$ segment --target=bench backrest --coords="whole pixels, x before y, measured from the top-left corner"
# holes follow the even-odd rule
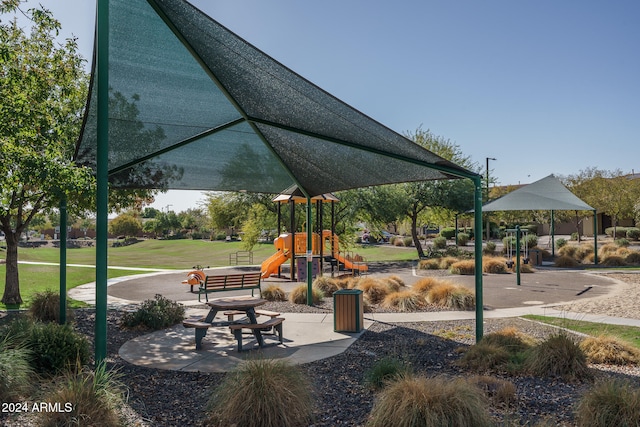
[[[232,289],[259,288],[260,286],[261,272],[256,272],[253,273],[222,275],[206,276],[203,284],[206,290],[213,290],[218,289],[223,290]]]

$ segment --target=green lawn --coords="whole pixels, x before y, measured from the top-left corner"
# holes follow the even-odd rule
[[[136,268],[187,269],[197,265],[216,267],[229,265],[229,255],[243,250],[241,242],[178,240],[146,240],[133,245],[108,249],[108,266],[114,266]],[[21,294],[26,306],[33,294],[48,289],[59,290],[59,267],[55,266],[20,264],[19,269]],[[416,248],[400,248],[387,245],[357,245],[351,251],[363,256],[368,262],[417,260]],[[19,261],[59,263],[59,249],[50,247],[40,248],[19,248]],[[95,280],[95,268],[67,267],[67,290]],[[67,250],[67,264],[95,265],[95,248],[80,248]],[[253,264],[259,264],[275,252],[273,244],[257,244],[253,251]],[[144,273],[141,271],[133,271],[108,269],[108,278]],[[5,266],[0,264],[0,278],[4,278]],[[81,302],[72,302],[77,307]],[[0,302],[0,308],[7,308]]]
[[[626,342],[639,349],[640,349],[640,328],[631,326],[603,324],[578,320],[573,320],[562,318],[533,315],[527,315],[523,318],[529,319],[579,332],[593,336],[604,335],[614,336]]]

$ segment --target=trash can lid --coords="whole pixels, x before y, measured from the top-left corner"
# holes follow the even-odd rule
[[[357,289],[342,289],[335,292],[334,291],[334,295],[337,294],[360,294],[364,291]]]

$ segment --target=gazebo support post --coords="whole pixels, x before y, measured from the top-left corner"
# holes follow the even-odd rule
[[[597,239],[598,231],[597,216],[597,212],[594,208],[593,212],[594,218],[593,222],[594,226],[593,230],[594,234],[594,265],[598,265],[598,248]]]
[[[95,335],[95,360],[96,366],[106,358],[107,332],[107,244],[108,204],[108,164],[109,142],[109,74],[109,0],[99,0],[97,14],[97,136],[97,158],[96,171],[97,189],[96,216],[96,300]]]
[[[482,212],[483,194],[481,177],[478,175],[473,178],[475,188],[474,225],[475,266],[475,287],[476,309],[475,317],[476,327],[476,342],[479,342],[483,336],[483,292],[482,269],[482,227],[483,223]]]
[[[59,208],[60,212],[60,237],[59,282],[59,324],[64,325],[66,322],[66,278],[67,256],[67,205],[66,196],[62,194]]]
[[[555,256],[555,211],[551,209],[551,222],[550,226],[551,238],[551,244],[552,256]]]
[[[307,194],[306,212],[307,246],[306,256],[307,266],[307,305],[311,306],[313,304],[312,285],[313,281],[312,272],[313,261],[312,242],[312,235],[313,231],[312,224],[312,205],[310,196]]]

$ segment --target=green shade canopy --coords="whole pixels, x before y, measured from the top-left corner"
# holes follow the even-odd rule
[[[475,176],[475,174],[437,156],[344,103],[271,58],[183,0],[110,0],[109,55],[109,180],[112,187],[238,191],[278,193],[294,184],[306,194],[313,196],[336,191],[381,184]],[[86,120],[76,152],[77,163],[95,168],[96,148],[96,80],[94,72]]]
[[[594,210],[594,208],[585,203],[568,189],[554,175],[550,175],[542,179],[522,187],[482,206],[483,212],[498,211],[523,210]]]

